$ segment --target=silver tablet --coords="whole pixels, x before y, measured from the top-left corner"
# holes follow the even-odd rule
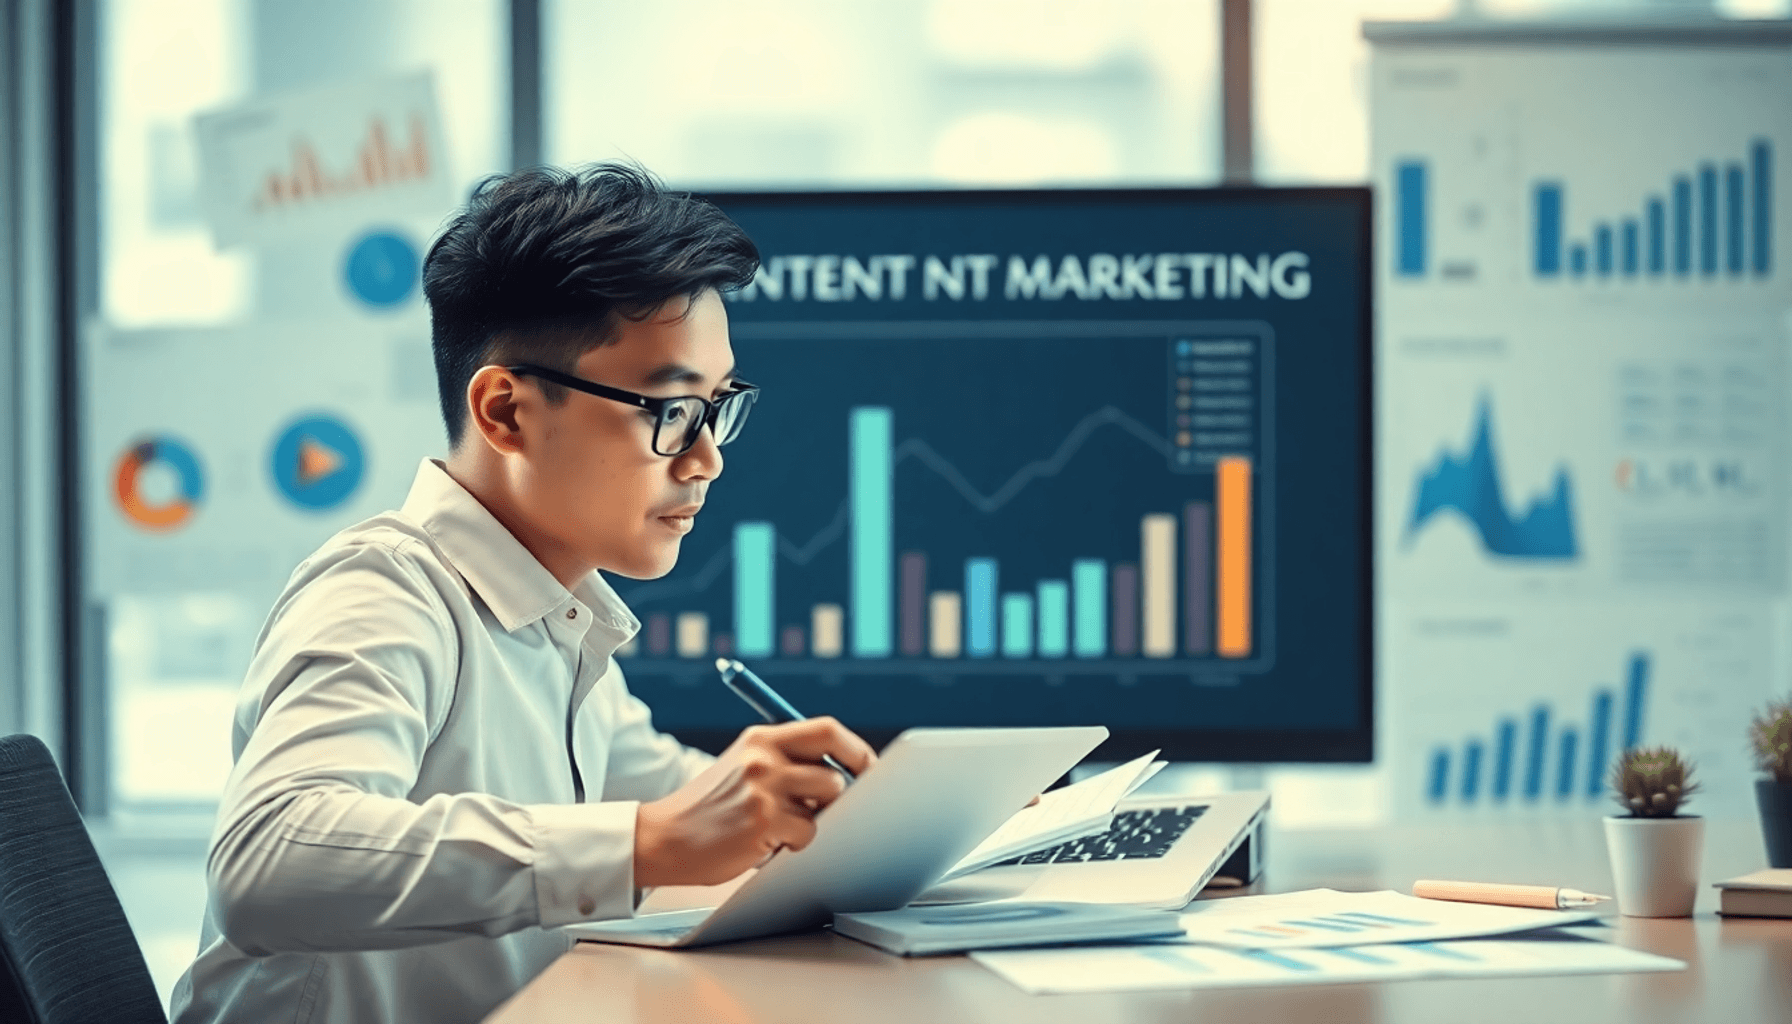
[[[817,837],[804,851],[779,853],[714,910],[682,911],[568,926],[568,933],[579,939],[663,947],[687,947],[763,936],[816,927],[829,921],[834,913],[898,909],[919,894],[1032,798],[1076,764],[1108,736],[1104,727],[997,729],[915,729],[904,732],[883,751],[877,764],[817,817]]]

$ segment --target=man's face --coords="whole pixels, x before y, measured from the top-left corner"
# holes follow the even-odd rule
[[[724,464],[712,430],[705,428],[689,451],[671,458],[653,452],[654,417],[650,412],[606,398],[570,391],[559,406],[543,406],[524,491],[534,522],[578,561],[631,578],[645,579],[663,576],[675,566],[683,536],[691,530],[710,483],[720,474]],[[584,353],[571,372],[585,379],[651,397],[699,396],[713,400],[732,386],[734,364],[724,303],[713,289],[688,302],[676,299],[645,321],[622,320],[617,340]]]

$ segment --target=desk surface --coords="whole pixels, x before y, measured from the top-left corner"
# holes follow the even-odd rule
[[[963,956],[903,959],[822,931],[682,953],[581,943],[487,1019],[489,1024],[555,1024],[574,1021],[703,1021],[721,1024],[844,1024],[848,1022],[1074,1022],[1078,1024],[1204,1020],[1247,1022],[1535,1022],[1792,1022],[1792,921],[1721,919],[1714,914],[1716,892],[1706,887],[1693,919],[1651,920],[1615,917],[1615,942],[1688,962],[1687,971],[1664,974],[1399,982],[1305,987],[1030,997]],[[1600,822],[1592,815],[1585,821],[1351,831],[1271,832],[1263,891],[1288,891],[1321,886],[1350,890],[1407,889],[1416,878],[1429,877],[1563,884],[1597,892],[1611,892]],[[1704,883],[1754,870],[1766,863],[1757,825],[1742,821],[1712,823],[1705,838]]]

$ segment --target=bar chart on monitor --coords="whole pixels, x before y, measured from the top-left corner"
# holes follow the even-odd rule
[[[988,675],[1228,676],[1262,670],[1274,658],[1273,338],[1261,323],[1000,324],[743,324],[735,333],[740,374],[765,389],[742,440],[724,451],[727,461],[672,574],[658,581],[617,583],[644,628],[623,654],[633,680],[655,672],[691,679],[719,655],[769,662],[768,672],[919,678],[941,685]]]

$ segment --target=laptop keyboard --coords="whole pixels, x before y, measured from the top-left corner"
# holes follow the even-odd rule
[[[1087,862],[1129,859],[1154,859],[1166,855],[1176,842],[1207,808],[1204,804],[1122,811],[1117,813],[1109,830],[1015,858],[993,866],[1027,865],[1083,861]]]

